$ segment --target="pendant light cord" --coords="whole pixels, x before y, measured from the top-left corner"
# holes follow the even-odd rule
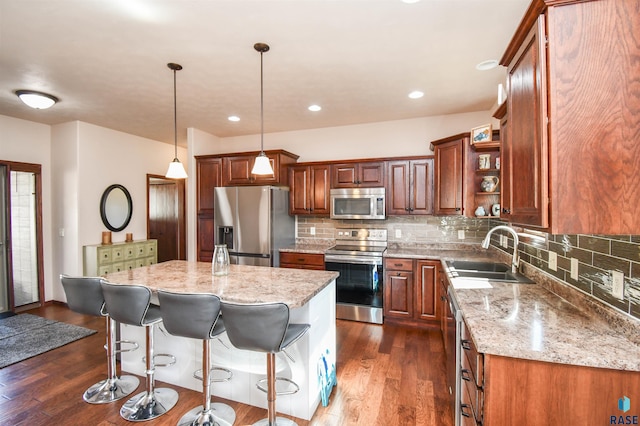
[[[264,102],[263,89],[263,53],[261,50],[260,55],[260,61],[261,65],[260,70],[261,68],[260,76],[261,98],[261,102],[260,106],[261,110],[261,154],[265,153],[264,152],[263,146],[264,132],[264,115],[263,110],[264,110],[263,106]]]
[[[177,159],[177,106],[176,75],[176,71],[177,71],[174,67],[173,71],[174,83],[174,150],[175,154],[174,159]]]

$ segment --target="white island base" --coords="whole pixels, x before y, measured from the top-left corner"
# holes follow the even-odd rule
[[[276,356],[276,375],[293,380],[301,389],[296,394],[278,396],[276,402],[277,413],[282,413],[306,420],[311,419],[321,400],[318,372],[318,362],[323,354],[331,364],[335,365],[336,344],[335,311],[335,279],[305,304],[301,307],[291,309],[291,323],[307,323],[312,326],[301,339],[286,350],[295,361],[291,361],[283,352]],[[213,367],[222,367],[232,370],[233,376],[230,381],[212,383],[212,401],[217,402],[216,398],[223,398],[267,409],[266,394],[255,387],[258,380],[266,378],[266,354],[240,350],[233,347],[224,332],[219,339],[212,340],[212,359]],[[157,367],[155,376],[156,380],[202,392],[202,382],[193,377],[193,373],[202,368],[202,341],[169,335],[161,326],[156,326],[154,348],[155,354],[170,354],[176,357],[176,363],[168,367]],[[121,339],[138,341],[141,347],[136,351],[121,354],[122,371],[145,377],[145,365],[143,361],[145,336],[144,328],[121,324]],[[287,386],[286,382],[278,383],[278,389]],[[163,363],[167,358],[157,358],[156,363]],[[213,372],[213,377],[220,377],[221,373]],[[182,407],[186,410],[190,407]]]

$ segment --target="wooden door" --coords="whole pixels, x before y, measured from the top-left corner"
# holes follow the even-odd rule
[[[409,214],[410,202],[410,176],[409,161],[391,161],[387,163],[388,173],[388,185],[389,193],[387,194],[387,205],[386,207],[388,215],[404,215]]]
[[[359,164],[359,169],[357,183],[359,187],[384,187],[385,181],[384,162],[364,162]]]
[[[185,189],[184,180],[168,179],[161,176],[148,175],[148,202],[147,239],[157,239],[157,259],[159,263],[170,260],[186,260],[186,236],[184,196]]]
[[[406,318],[410,319],[413,318],[413,273],[402,271],[389,271],[385,273],[384,290],[384,317]]]
[[[350,188],[356,186],[357,176],[357,163],[350,163],[348,164],[334,164],[332,167],[332,179],[331,188]]]
[[[436,174],[435,183],[435,214],[440,215],[463,215],[463,145],[464,139],[460,139],[440,144],[435,147],[435,170]]]
[[[544,227],[548,227],[548,170],[546,121],[547,117],[546,108],[547,100],[546,96],[544,15],[541,15],[508,68],[507,77],[508,92],[507,113],[509,117],[507,147],[507,168],[510,172],[510,186],[505,204],[510,207],[510,213],[505,215],[505,219],[516,223]]]

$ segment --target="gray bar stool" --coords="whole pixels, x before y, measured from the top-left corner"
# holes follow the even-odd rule
[[[298,386],[288,378],[276,378],[275,354],[283,351],[303,336],[309,328],[310,324],[289,324],[289,307],[283,303],[253,304],[237,304],[222,301],[221,306],[222,316],[225,322],[226,331],[230,341],[238,349],[267,353],[267,387],[266,391],[258,382],[257,387],[267,393],[268,410],[268,417],[253,424],[274,426],[297,425],[294,421],[281,417],[276,417],[276,380],[284,380],[294,385],[296,390],[279,394],[292,394],[299,390]]]
[[[113,319],[124,324],[146,327],[146,390],[129,399],[121,408],[120,415],[125,419],[131,421],[144,421],[153,419],[164,414],[176,405],[178,398],[178,394],[175,390],[168,388],[155,388],[154,375],[156,367],[171,365],[176,361],[171,355],[161,354],[154,355],[153,341],[154,335],[154,325],[162,321],[159,306],[150,303],[151,297],[151,290],[143,286],[111,284],[103,280],[102,285],[106,308]],[[153,356],[167,356],[173,358],[172,362],[167,364],[156,364]]]
[[[174,293],[163,291],[158,291],[161,313],[165,329],[172,335],[189,338],[202,340],[203,347],[202,356],[202,378],[194,372],[194,377],[202,380],[203,394],[203,404],[187,412],[178,422],[178,426],[207,426],[232,425],[236,417],[235,412],[231,406],[221,403],[211,403],[211,381],[227,381],[231,379],[232,374],[230,370],[218,367],[214,369],[227,372],[229,376],[225,378],[216,380],[210,379],[211,361],[211,355],[210,340],[225,332],[225,326],[220,316],[220,299],[212,294],[196,294]]]
[[[127,375],[118,378],[116,368],[116,353],[138,349],[137,343],[125,341],[119,342],[115,340],[114,322],[105,309],[105,304],[101,286],[101,279],[96,277],[73,277],[62,274],[60,278],[67,300],[68,307],[73,311],[81,314],[106,318],[106,342],[105,347],[107,354],[107,378],[89,387],[83,394],[84,401],[94,404],[109,403],[120,399],[132,393],[139,386],[139,378]],[[122,344],[126,343],[134,345],[131,349],[121,350],[115,350],[115,346]]]

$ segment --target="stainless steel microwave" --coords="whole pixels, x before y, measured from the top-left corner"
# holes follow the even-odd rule
[[[385,188],[382,187],[378,188],[343,188],[330,190],[330,218],[335,219],[385,219]]]

